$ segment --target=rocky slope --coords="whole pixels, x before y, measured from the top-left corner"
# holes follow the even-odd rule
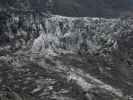
[[[0,91],[1,93],[0,98],[5,98],[9,99],[12,98],[18,100],[24,100],[27,98],[41,100],[83,100],[125,100],[132,99],[133,92],[132,67],[133,63],[132,56],[132,46],[133,21],[132,17],[125,18],[109,19],[100,18],[78,17],[65,17],[53,15],[48,15],[44,13],[35,13],[28,11],[24,11],[15,11],[15,13],[2,11],[0,15],[0,57],[0,67],[1,73],[0,81],[1,87]]]
[[[35,52],[44,52],[46,48],[47,49],[51,49],[53,50],[60,49],[78,51],[82,50],[88,52],[98,52],[101,50],[106,49],[112,51],[110,50],[117,49],[124,49],[124,45],[127,48],[132,48],[132,17],[112,19],[99,18],[95,17],[96,18],[82,17],[65,17],[53,15],[48,15],[44,13],[37,13],[36,16],[33,12],[17,11],[15,13],[7,13],[3,11],[2,13],[1,11],[1,26],[0,24],[1,30],[0,29],[1,35],[1,40],[0,38],[1,43],[0,45],[12,50],[27,49],[27,48],[31,49],[31,46],[34,53]]]

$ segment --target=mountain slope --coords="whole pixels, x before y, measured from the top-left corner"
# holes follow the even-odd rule
[[[114,17],[119,16],[123,13],[131,11],[131,9],[133,5],[132,0],[81,0],[83,1],[79,0],[35,0],[37,1],[33,0],[1,0],[0,2],[0,6],[3,8],[13,7],[21,9],[33,9],[37,11],[45,11],[45,12],[49,11],[53,13],[54,14],[56,14],[68,16],[91,16],[108,17]]]
[[[79,0],[69,0],[65,1],[61,0],[56,0],[55,5],[55,9],[54,13],[61,14],[61,15],[76,16],[108,16],[106,17],[111,16],[113,16],[118,15],[123,12],[126,11],[130,10],[130,1],[126,0],[81,0],[83,1]]]
[[[133,79],[132,81],[133,73],[132,69],[133,61],[132,49],[133,47],[132,43],[133,31],[133,22],[132,18],[121,18],[109,19],[101,18],[79,17],[66,17],[54,15],[48,18],[44,17],[43,13],[35,15],[31,12],[20,11],[19,13],[0,12],[0,23],[1,21],[0,28],[0,62],[1,60],[0,67],[2,77],[0,83],[3,88],[9,87],[16,93],[20,95],[25,93],[28,95],[33,95],[39,97],[43,97],[43,99],[55,96],[61,98],[65,97],[65,100],[79,100],[89,100],[83,97],[93,98],[96,100],[109,100],[122,98],[125,100],[128,96],[132,96],[133,92]],[[51,78],[57,81],[57,84],[52,85],[51,89],[51,84],[46,82],[48,77],[51,83]],[[67,89],[65,88],[58,88],[63,86],[68,86],[67,92],[69,90],[71,90],[67,93],[61,93],[62,89]],[[45,77],[45,73],[51,76]],[[20,93],[19,94],[20,89],[25,89]],[[74,93],[74,97],[70,94]],[[60,99],[56,98],[56,100],[64,100]],[[8,78],[11,80],[7,82]],[[38,87],[41,85],[43,87]],[[42,67],[42,69],[38,68]],[[37,84],[39,85],[37,88]],[[59,86],[55,86],[59,84]],[[46,87],[50,86],[50,88]],[[55,74],[51,73],[54,72]],[[16,81],[14,80],[19,79]]]

